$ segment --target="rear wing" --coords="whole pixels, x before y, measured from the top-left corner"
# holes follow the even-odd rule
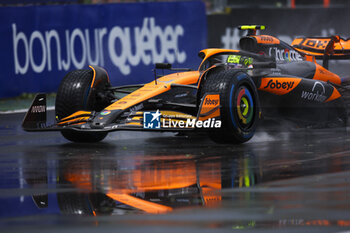
[[[330,37],[318,37],[296,38],[291,44],[295,49],[306,57],[310,56],[316,59],[323,59],[323,66],[328,69],[328,59],[339,59],[343,60],[346,59],[350,59],[350,39],[344,39],[339,36],[332,36]]]

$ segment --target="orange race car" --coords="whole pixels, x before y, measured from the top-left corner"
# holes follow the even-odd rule
[[[23,122],[23,128],[27,131],[60,131],[66,139],[77,142],[96,142],[105,138],[108,132],[119,130],[166,131],[206,131],[213,140],[220,143],[241,143],[253,138],[259,119],[274,119],[278,121],[285,119],[296,123],[300,126],[333,127],[345,126],[347,122],[347,102],[345,97],[347,80],[341,78],[328,70],[328,59],[347,59],[350,55],[350,42],[337,36],[326,38],[297,38],[289,45],[270,35],[256,35],[256,30],[263,30],[265,26],[241,26],[240,30],[247,30],[248,34],[240,39],[241,50],[209,49],[202,50],[198,55],[203,59],[198,70],[172,68],[171,64],[163,63],[155,65],[154,81],[146,84],[111,87],[107,72],[102,67],[92,66],[88,69],[72,71],[64,77],[58,90],[55,104],[56,122],[52,125],[46,124],[46,99],[44,94],[37,95]],[[169,70],[173,73],[160,76],[158,70]],[[323,66],[316,63],[315,59],[323,59]]]

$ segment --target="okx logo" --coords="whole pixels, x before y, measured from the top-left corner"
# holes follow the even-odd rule
[[[161,114],[158,109],[156,112],[144,112],[143,117],[143,125],[145,129],[159,129],[161,128],[160,119]]]

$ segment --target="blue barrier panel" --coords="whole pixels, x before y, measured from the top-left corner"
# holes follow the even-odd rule
[[[0,98],[14,96],[24,92],[47,92],[56,91],[61,80],[68,71],[86,68],[90,64],[105,67],[108,72],[113,85],[144,83],[153,80],[152,69],[155,62],[166,62],[173,63],[175,67],[182,67],[197,68],[200,61],[196,54],[201,50],[206,47],[207,39],[205,7],[201,1],[191,1],[191,2],[147,3],[92,5],[41,6],[19,7],[10,7],[0,8],[0,65]]]
[[[42,4],[68,4],[77,3],[80,1],[78,0],[0,0],[0,5],[9,5],[13,6],[18,5],[25,5]]]

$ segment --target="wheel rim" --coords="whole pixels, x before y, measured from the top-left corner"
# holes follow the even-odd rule
[[[238,120],[239,124],[243,129],[248,128],[250,127],[253,121],[254,105],[252,95],[248,88],[244,86],[240,87],[236,95],[236,103]]]

